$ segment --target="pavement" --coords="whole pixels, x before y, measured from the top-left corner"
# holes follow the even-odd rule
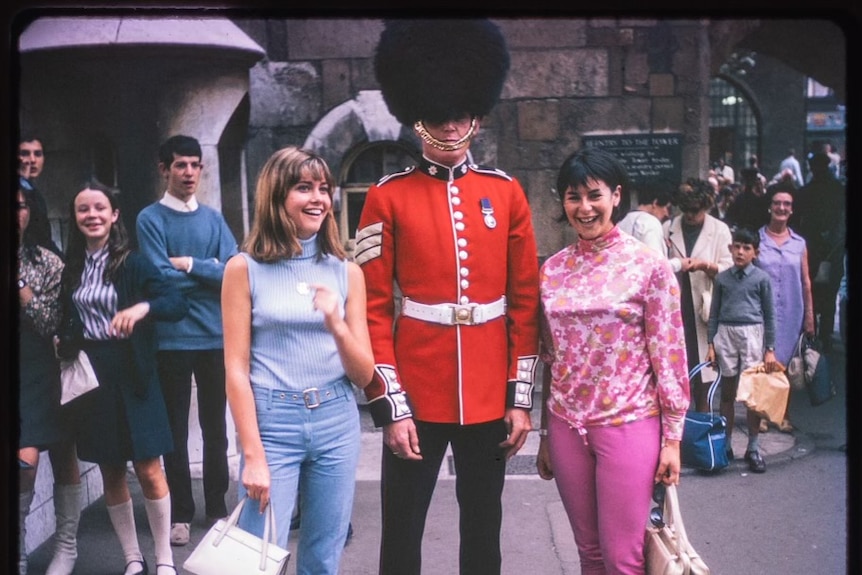
[[[531,433],[523,450],[509,461],[503,499],[504,517],[501,539],[503,552],[503,573],[530,573],[538,575],[580,575],[577,553],[571,530],[553,481],[543,481],[535,473],[535,457],[539,443],[537,433]],[[838,395],[828,403],[828,412],[822,407],[812,407],[803,394],[796,394],[791,403],[791,419],[804,422],[804,427],[788,434],[773,428],[760,436],[760,448],[767,465],[767,478],[771,469],[792,463],[815,452],[819,437],[835,438],[838,443],[846,442],[844,346],[837,342],[832,355],[835,359],[833,371]],[[342,557],[340,575],[369,575],[377,573],[380,520],[380,464],[382,434],[373,425],[366,409],[362,406],[362,450],[356,474],[356,489],[353,520],[354,535],[348,542]],[[458,510],[454,488],[454,472],[450,456],[444,462],[429,512],[423,544],[424,575],[449,575],[458,572]],[[124,564],[118,541],[112,529],[103,498],[83,511],[79,531],[79,555],[75,574],[94,575],[121,573]],[[152,542],[143,505],[143,498],[134,473],[128,475],[141,548],[151,567],[155,564]],[[750,473],[742,457],[747,443],[744,406],[737,404],[736,423],[731,443],[737,458],[726,469],[716,474],[716,481],[726,474],[745,475]],[[201,479],[193,480],[198,515],[192,523],[190,545],[174,548],[174,560],[179,573],[186,573],[180,567],[205,533]],[[51,558],[50,540],[30,554],[31,574],[42,574]],[[227,497],[228,502],[236,501],[236,483],[233,479]],[[685,482],[685,476],[703,473],[684,467],[681,487]],[[292,531],[289,549],[294,553],[298,531]],[[292,559],[288,573],[295,574],[295,563]],[[538,418],[538,409],[534,409],[534,418]]]

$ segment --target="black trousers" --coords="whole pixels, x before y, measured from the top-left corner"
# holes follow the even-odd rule
[[[215,518],[228,516],[225,499],[229,482],[227,454],[225,374],[223,349],[205,350],[161,350],[158,356],[160,381],[173,437],[174,451],[163,456],[166,476],[171,495],[171,523],[191,523],[195,513],[195,503],[193,497],[188,454],[189,417],[191,398],[191,379],[194,374],[197,391],[198,419],[202,431],[203,453],[203,481],[206,515]]]
[[[501,566],[500,535],[502,516],[501,500],[506,468],[505,454],[498,446],[507,436],[503,419],[472,425],[430,423],[415,421],[423,460],[411,461],[396,458],[387,447],[383,446],[381,491],[383,524],[379,575],[419,575],[421,570],[421,548],[426,518],[441,464],[447,448],[451,443],[456,475],[456,492],[460,513],[460,574],[465,575],[499,575]]]

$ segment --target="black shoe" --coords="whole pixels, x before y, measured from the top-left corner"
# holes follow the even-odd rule
[[[734,454],[732,449],[729,445],[726,449],[726,457],[729,463],[730,462],[734,460]]]
[[[134,563],[140,564],[142,568],[141,570],[132,572],[135,575],[148,575],[148,566],[146,560],[142,559],[143,560],[135,560],[129,561],[126,565],[124,570],[123,575],[128,572],[129,567]]]
[[[758,473],[764,473],[766,470],[766,464],[759,452],[754,450],[750,450],[745,452],[745,459],[751,472]]]

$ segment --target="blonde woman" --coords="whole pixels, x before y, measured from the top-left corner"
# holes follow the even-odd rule
[[[263,534],[263,509],[272,501],[279,545],[286,547],[297,490],[302,510],[302,523],[297,552],[297,574],[337,574],[352,512],[355,473],[360,449],[359,417],[351,382],[362,388],[372,379],[373,361],[366,321],[365,281],[359,266],[345,259],[332,210],[333,177],[323,159],[309,151],[291,147],[276,151],[263,167],[256,188],[254,225],[240,252],[226,266],[222,290],[227,398],[238,431],[241,452],[239,496],[257,501],[243,509],[239,525],[250,532]]]

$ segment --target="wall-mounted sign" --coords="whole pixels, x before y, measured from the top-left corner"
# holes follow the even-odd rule
[[[844,130],[846,126],[844,110],[836,110],[826,112],[822,111],[816,112],[807,112],[807,129],[810,131],[829,131]]]
[[[638,133],[636,134],[601,135],[586,135],[582,137],[584,147],[599,147],[614,154],[626,167],[635,189],[645,184],[660,182],[675,188],[682,182],[682,170],[681,165],[683,137],[678,133]]]

